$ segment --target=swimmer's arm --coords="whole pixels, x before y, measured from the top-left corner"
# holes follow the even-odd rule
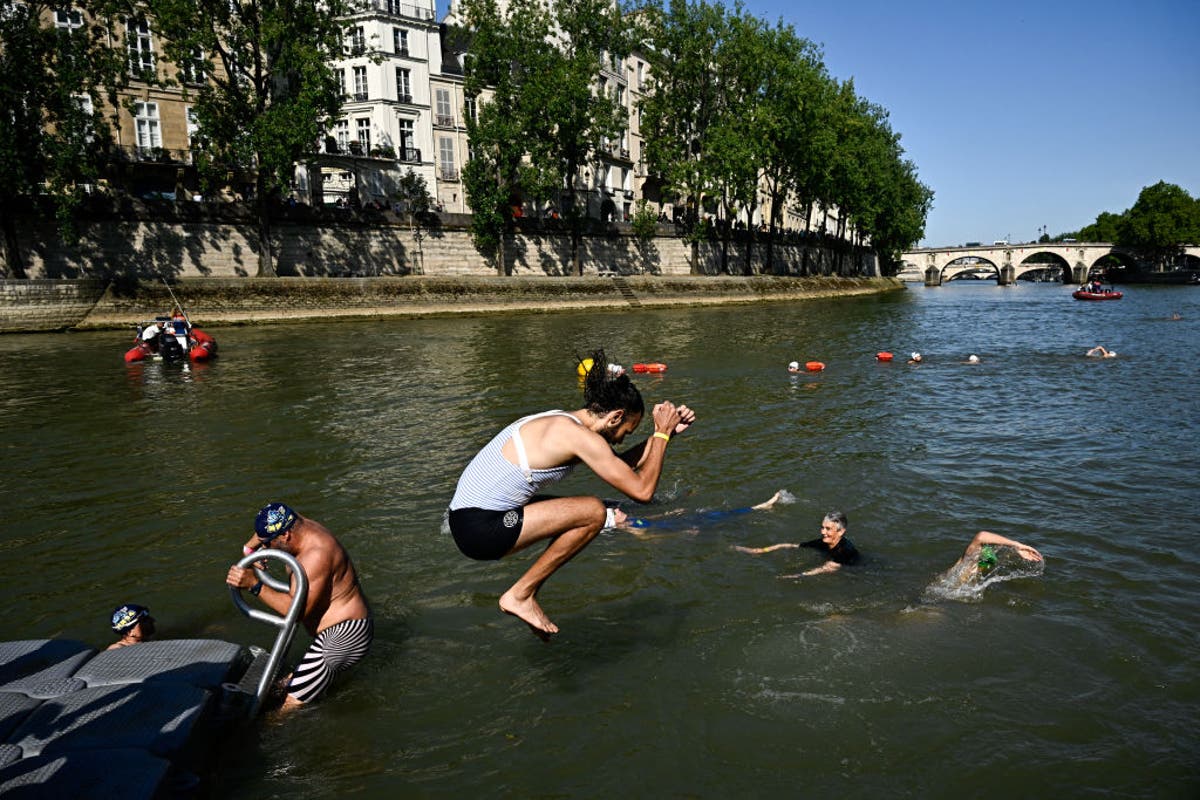
[[[739,546],[733,546],[733,549],[741,552],[753,554],[762,554],[771,552],[778,549],[797,548],[801,546],[799,544],[791,543],[781,543],[758,548]]]
[[[1042,560],[1041,554],[1034,548],[1013,540],[988,531],[979,531],[968,547],[968,553],[972,553],[985,544],[1010,546],[1017,550],[1018,554],[1027,560],[1036,561]]]
[[[832,560],[829,560],[819,567],[813,568],[800,574],[806,577],[835,572],[841,568],[841,563]]]

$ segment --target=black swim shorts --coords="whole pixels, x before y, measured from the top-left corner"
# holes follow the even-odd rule
[[[450,529],[457,546],[464,555],[477,560],[498,560],[512,550],[520,535],[523,523],[523,508],[504,511],[487,510],[476,508],[464,508],[449,511],[448,517]]]

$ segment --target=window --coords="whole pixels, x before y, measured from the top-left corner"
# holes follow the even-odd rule
[[[339,95],[344,98],[347,94],[346,83],[346,73],[345,69],[335,69],[333,72],[337,84]]]
[[[615,88],[616,90],[616,100],[618,105],[623,108],[625,107],[625,99],[626,91],[625,86],[617,84]]]
[[[442,135],[439,139],[439,161],[441,176],[442,180],[457,180],[458,177],[454,159],[454,141],[452,137]]]
[[[409,69],[403,68],[396,68],[397,100],[402,103],[412,103],[411,84],[411,73]]]
[[[126,19],[126,34],[129,69],[132,75],[139,76],[154,72],[155,60],[152,37],[148,22],[143,19]]]
[[[408,30],[400,28],[393,28],[394,51],[397,55],[406,56],[409,54],[408,45]]]
[[[478,118],[477,113],[477,103],[475,97],[470,97],[465,100],[465,111],[467,118],[473,121],[477,121]]]
[[[406,162],[418,161],[419,157],[416,150],[413,148],[414,142],[414,124],[412,120],[403,120],[398,120],[399,160]]]
[[[184,61],[180,66],[180,79],[185,83],[195,85],[204,84],[206,76],[206,64],[203,50],[197,47],[192,53],[190,58]]]
[[[199,124],[195,109],[191,107],[185,107],[186,125],[186,131],[188,143],[190,148],[194,148],[198,144]]]
[[[449,127],[454,126],[454,117],[451,102],[449,89],[436,89],[436,101],[435,122],[438,126]]]
[[[365,66],[360,67],[353,67],[354,97],[355,101],[365,101],[368,97],[367,74],[367,70]]]
[[[335,125],[335,136],[338,146],[338,151],[342,153],[348,152],[350,139],[349,128],[349,120],[340,120]]]
[[[352,55],[359,55],[365,52],[366,48],[365,41],[365,32],[363,26],[358,26],[353,29],[351,35],[351,43],[350,47]]]
[[[645,80],[645,63],[638,60],[636,68],[636,84],[638,89],[640,90],[644,88]]]
[[[85,135],[85,140],[90,143],[94,140],[93,125],[94,127],[94,107],[91,96],[85,94],[75,95],[76,102],[81,113],[85,119],[84,122],[87,132]]]
[[[399,16],[402,12],[402,5],[400,0],[387,0],[387,10],[389,14]]]
[[[70,32],[81,28],[83,24],[82,16],[80,11],[70,8],[55,11],[55,23],[57,28]]]
[[[162,144],[158,107],[158,103],[138,101],[134,103],[134,110],[137,148],[140,154],[145,154],[155,148],[161,148]]]
[[[371,139],[371,120],[368,118],[362,118],[357,120],[357,141],[362,150],[363,155],[370,153]]]

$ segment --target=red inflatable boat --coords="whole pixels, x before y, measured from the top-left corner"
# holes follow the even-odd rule
[[[186,360],[193,362],[207,361],[217,355],[217,343],[213,337],[191,324],[183,316],[159,317],[152,321],[139,326],[134,345],[125,352],[124,359],[128,364],[149,359],[155,359],[169,362]]]

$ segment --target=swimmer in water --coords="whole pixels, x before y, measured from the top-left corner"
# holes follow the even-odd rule
[[[910,359],[906,362],[909,364],[919,364],[923,362],[923,357],[921,353],[917,352],[912,352]]]
[[[979,364],[980,360],[978,356],[974,354],[970,354],[966,361],[961,363],[968,364]]]
[[[679,510],[657,517],[646,518],[630,517],[619,509],[615,509],[613,528],[625,530],[639,536],[644,535],[649,529],[694,532],[698,531],[699,523],[710,522],[759,510],[769,509],[779,502],[793,502],[792,496],[781,489],[766,501],[749,507],[741,507],[730,509],[712,509],[689,512]]]
[[[105,649],[112,650],[152,640],[156,634],[155,619],[151,616],[149,608],[134,604],[125,604],[113,610],[110,620],[112,630],[119,638]]]
[[[837,571],[843,566],[857,563],[860,559],[859,553],[849,538],[845,536],[848,524],[846,515],[840,511],[831,511],[824,516],[821,526],[821,534],[818,538],[801,543],[781,543],[758,548],[734,546],[737,551],[752,554],[765,554],[779,549],[796,548],[810,548],[819,550],[827,557],[822,565],[798,574],[779,576],[784,579],[810,576]]]
[[[788,364],[788,373],[800,373],[801,369],[799,362],[793,361]]]
[[[962,584],[978,581],[988,577],[996,567],[999,562],[997,547],[1005,546],[1013,548],[1022,559],[1032,562],[1043,562],[1042,555],[1034,548],[988,531],[980,531],[973,538],[958,561],[945,573],[944,577],[957,576],[957,583]]]
[[[1117,357],[1117,353],[1114,351],[1110,351],[1102,346],[1096,346],[1086,352],[1086,357],[1111,358]]]

